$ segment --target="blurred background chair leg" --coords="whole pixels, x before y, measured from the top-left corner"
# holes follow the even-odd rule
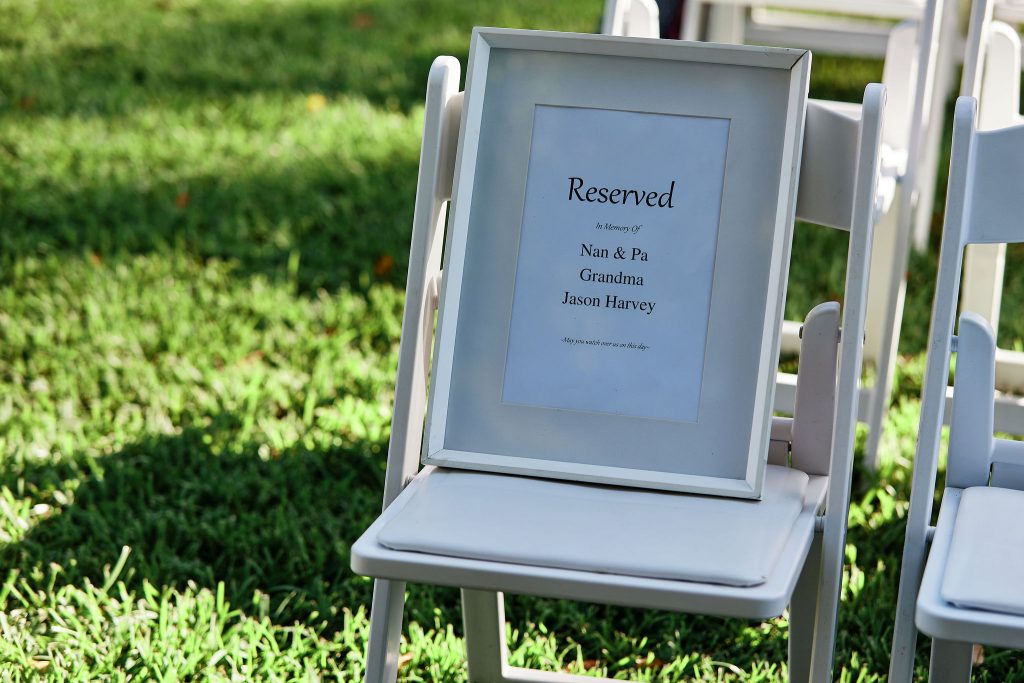
[[[404,605],[405,581],[375,580],[371,613],[370,630],[364,679],[365,683],[394,683],[397,679],[401,632]]]
[[[506,650],[504,604],[503,594],[499,592],[465,589],[461,589],[461,597],[468,671],[470,683],[499,683],[504,680],[503,666],[506,659]]]
[[[794,591],[789,610],[789,634],[788,639],[789,679],[790,683],[805,683],[809,680],[818,602],[818,586],[821,570],[821,557],[822,543],[820,534],[815,534],[807,559]]]
[[[943,640],[936,638],[932,640],[929,676],[930,683],[969,683],[971,679],[973,644],[963,642]]]

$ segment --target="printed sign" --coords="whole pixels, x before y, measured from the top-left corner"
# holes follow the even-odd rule
[[[502,395],[505,403],[694,422],[698,416],[730,122],[726,119],[573,107],[536,105]]]

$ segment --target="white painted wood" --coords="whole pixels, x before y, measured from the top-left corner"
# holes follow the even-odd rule
[[[790,9],[872,16],[891,19],[900,19],[915,16],[925,4],[924,0],[860,0],[854,3],[847,0],[715,0],[718,4],[746,6],[767,6]]]
[[[768,458],[768,464],[786,467],[790,466],[790,450],[792,439],[792,418],[780,417],[774,417],[772,422]]]
[[[648,578],[453,557],[388,549],[376,541],[379,530],[400,514],[435,469],[427,466],[386,508],[380,518],[351,548],[353,570],[388,580],[392,592],[405,580],[457,586],[466,589],[468,624],[489,622],[482,645],[488,657],[501,647],[502,628],[498,590],[634,606],[753,618],[779,615],[790,603],[796,617],[793,672],[809,671],[808,681],[831,681],[835,623],[849,496],[856,414],[862,397],[858,389],[874,211],[880,162],[884,88],[868,87],[860,118],[859,147],[849,163],[858,167],[852,201],[857,204],[850,216],[850,240],[842,326],[846,339],[839,351],[835,414],[829,447],[829,476],[810,476],[800,515],[793,524],[771,576],[761,585],[746,587]],[[829,354],[835,354],[835,339],[818,326],[826,318],[834,331],[833,306],[827,306],[810,316],[803,371],[829,364]],[[502,681],[578,681],[594,679],[526,671],[508,667],[498,652]],[[402,617],[394,602],[374,607],[373,632],[398,633]],[[802,432],[806,443],[819,440],[823,431],[801,429],[798,414],[793,422],[783,419],[770,421],[771,437],[781,440]],[[393,441],[389,456],[389,469],[405,462],[408,454]],[[822,382],[802,383],[801,400],[817,386],[828,395],[831,385],[822,377]],[[418,350],[430,334],[421,323],[411,327]],[[432,309],[431,287],[438,275],[425,279],[427,308]],[[806,152],[811,155],[835,153],[834,148],[824,147]],[[817,555],[816,529],[822,534],[820,570]],[[476,670],[492,676],[495,665]],[[737,506],[756,504],[736,499],[729,504]],[[427,121],[431,121],[431,107],[428,99]]]
[[[467,665],[469,680],[475,683],[499,683],[506,680],[504,674],[507,656],[503,594],[499,592],[474,590],[462,588],[461,594]]]
[[[957,642],[975,642],[987,645],[1020,650],[1024,649],[1024,616],[974,609],[962,609],[943,600],[940,592],[945,575],[946,561],[954,534],[963,489],[947,488],[943,492],[941,505],[927,564],[920,586],[920,593],[917,599],[916,625],[922,632],[941,640]],[[909,676],[900,680],[911,681]]]
[[[684,40],[712,40],[711,27],[703,33],[701,21],[709,13],[712,20],[716,14],[728,10],[741,10],[739,26],[731,31],[731,42],[755,42],[778,45],[801,45],[817,51],[880,57],[885,54],[885,37],[890,26],[888,21],[919,17],[925,4],[924,0],[877,0],[869,2],[844,0],[698,0],[685,3],[682,28]],[[768,42],[762,41],[765,37],[776,39]],[[808,37],[816,44],[808,44]]]
[[[997,0],[994,15],[1000,20],[1010,24],[1020,24],[1024,23],[1024,3],[1020,0]]]
[[[856,170],[846,163],[850,158],[855,158],[858,149],[861,111],[858,105],[838,107],[828,101],[810,100],[807,109],[807,130],[801,168],[803,174],[797,197],[797,219],[846,231],[850,229],[853,207]]]
[[[458,60],[440,56],[433,65],[428,79],[423,141],[414,212],[405,309],[403,318],[387,473],[385,480],[384,508],[398,495],[404,484],[417,472],[419,447],[422,434],[422,416],[425,410],[430,348],[433,334],[434,303],[431,286],[440,274],[445,212],[450,184],[445,178],[450,172],[457,122],[455,115],[461,102],[457,95],[460,71]]]
[[[817,514],[824,498],[827,478],[815,477],[810,480],[803,508],[770,577],[761,585],[744,587],[649,578],[461,558],[417,552],[392,550],[377,542],[377,534],[403,510],[435,468],[425,467],[398,498],[351,548],[352,571],[366,575],[475,589],[519,593],[645,608],[690,612],[749,618],[766,618],[780,615],[788,603],[811,542]],[[729,500],[735,506],[752,505],[748,501]]]
[[[929,680],[933,683],[970,683],[972,663],[973,644],[962,642],[933,639],[929,671]]]
[[[884,85],[872,84],[866,88],[862,110],[861,141],[857,163],[857,177],[848,255],[842,328],[845,338],[841,345],[828,496],[824,523],[822,568],[819,584],[818,614],[815,623],[815,635],[811,666],[811,681],[832,681],[834,646],[850,496],[858,401],[858,389],[862,368],[863,346],[861,342],[867,308],[868,283],[874,222],[873,212],[881,159],[881,135],[885,95]]]
[[[836,54],[874,58],[882,58],[886,52],[888,25],[874,21],[862,21],[851,17],[837,25],[832,17],[760,7],[751,7],[745,29],[745,43],[770,45],[801,45],[815,53]]]
[[[443,233],[444,207],[448,198],[446,177],[449,169],[455,130],[449,108],[458,90],[460,70],[458,61],[450,57],[438,57],[433,64],[428,77],[424,127],[412,231],[412,240],[400,345],[392,426],[389,443],[383,507],[387,508],[417,471],[419,447],[422,434],[422,418],[426,404],[426,390],[434,310],[431,285],[439,274]],[[377,580],[374,585],[366,675],[367,683],[394,681],[396,677],[405,583]]]
[[[507,662],[507,649],[505,636],[504,595],[499,592],[462,589],[461,593],[462,601],[469,682],[475,683],[608,683],[611,679],[571,675],[558,672],[544,672],[509,666]]]
[[[868,426],[868,438],[864,453],[864,459],[869,468],[877,467],[879,446],[889,405],[891,384],[894,370],[906,285],[905,270],[899,267],[906,259],[906,230],[902,230],[899,221],[903,205],[908,201],[906,187],[899,182],[889,210],[882,214],[875,227],[873,238],[871,276],[868,283],[868,304],[865,329],[865,357],[874,367],[874,378],[869,390],[867,414],[861,416]]]
[[[960,14],[960,3],[956,0],[946,0],[936,8],[938,25],[931,36],[930,72],[923,72],[923,76],[932,82],[930,102],[922,112],[923,129],[915,190],[916,210],[913,228],[913,248],[919,252],[926,251],[933,224],[935,197],[942,144],[945,133],[945,113],[949,99],[956,94],[956,79],[963,52],[963,43]]]
[[[1019,399],[1024,393],[1024,352],[1005,349],[996,347],[996,386],[998,390],[1012,396],[999,397],[1007,401],[1015,396]],[[1011,429],[999,428],[997,431],[1020,435],[1024,432]]]
[[[961,97],[956,107],[946,218],[932,318],[911,498],[904,549],[889,681],[900,683],[911,680],[917,627],[937,640],[933,672],[964,676],[965,643],[973,642],[1024,649],[1024,617],[957,607],[943,600],[941,590],[949,556],[951,539],[955,537],[962,489],[956,485],[984,486],[989,480],[989,463],[999,457],[999,483],[1024,483],[1019,475],[1024,458],[1021,447],[992,439],[993,421],[999,410],[990,407],[998,355],[993,333],[982,317],[969,311],[961,317],[956,380],[952,408],[948,480],[930,552],[927,545],[942,423],[949,392],[946,386],[964,246],[977,241],[1024,241],[1024,225],[1012,211],[1019,208],[1020,187],[1024,184],[1024,166],[1017,160],[1024,155],[1024,125],[995,131],[979,131],[976,103],[972,97]],[[954,641],[946,653],[942,641]],[[966,533],[978,533],[974,522]],[[992,519],[995,533],[1001,520]],[[995,594],[1009,594],[996,588]]]
[[[929,0],[919,24],[917,67],[909,138],[907,142],[907,166],[899,181],[899,195],[890,211],[896,214],[889,240],[880,236],[884,233],[879,225],[880,243],[876,241],[875,264],[872,268],[872,280],[878,279],[879,298],[885,304],[872,306],[871,310],[882,311],[882,315],[876,315],[880,324],[868,325],[868,335],[879,335],[870,341],[869,348],[878,352],[875,362],[876,382],[869,421],[869,438],[864,457],[869,467],[877,467],[878,448],[892,384],[906,287],[906,271],[916,212],[922,210],[930,211],[930,207],[917,207],[917,194],[921,183],[934,183],[934,175],[929,178],[919,177],[918,162],[922,157],[931,119],[930,108],[936,96],[935,85],[936,57],[944,0]]]
[[[1020,229],[1020,218],[1024,213],[1024,193],[1020,179],[1024,173],[1024,158],[1015,153],[1024,141],[1024,127],[1016,126],[996,131],[980,131],[976,137],[973,163],[979,167],[998,169],[998,173],[983,179],[973,178],[968,232],[966,239],[973,243],[1001,243],[1014,240]]]
[[[1016,29],[1002,22],[992,22],[986,34],[984,66],[979,104],[979,126],[983,131],[1017,124],[1021,121],[1020,106],[1020,80],[1018,76],[1021,71],[1021,39]]]
[[[405,583],[401,581],[393,581],[385,579],[375,579],[374,583],[371,607],[370,632],[368,639],[364,683],[394,683],[397,679],[400,640],[403,615]]]
[[[1008,488],[1019,490],[1024,490],[1024,442],[1001,439],[996,439],[993,444],[990,486]]]
[[[909,682],[912,676],[915,644],[914,612],[926,555],[926,538],[931,515],[932,492],[934,491],[949,365],[954,318],[961,271],[963,240],[967,227],[965,223],[968,207],[968,167],[974,140],[975,104],[972,98],[959,98],[955,113],[949,185],[936,290],[931,319],[925,376],[909,512],[904,546],[889,678],[893,683]]]
[[[947,474],[939,519],[916,601],[916,625],[932,638],[930,681],[970,681],[972,642],[1009,647],[1024,647],[1024,617],[1020,616],[1019,575],[1011,568],[1019,564],[1019,531],[1014,521],[1022,514],[1022,493],[994,487],[1024,485],[1024,477],[1015,476],[1024,460],[1024,443],[992,439],[992,395],[994,382],[995,338],[985,319],[969,311],[961,316],[957,339],[957,359]],[[989,466],[994,459],[1010,467],[1009,477],[994,471],[989,489]]]
[[[961,296],[961,310],[977,312],[997,327],[999,322],[1006,255],[1006,244],[975,244],[969,246],[965,257],[963,289]]]
[[[602,21],[601,34],[643,38],[659,38],[659,17],[658,8],[655,0],[608,0],[605,5]]]
[[[989,0],[979,0],[973,3],[961,93],[979,97],[978,128],[984,131],[1016,125],[1024,121],[1019,112],[1020,100],[1021,40],[1016,30],[1003,22],[993,20],[1002,4]],[[961,296],[961,310],[977,312],[989,321],[994,330],[998,330],[1006,255],[1005,243],[990,244],[972,244],[967,247],[964,264],[964,278]],[[995,387],[1006,394],[997,398],[997,429],[1013,434],[1024,434],[1024,407],[1018,399],[1024,391],[1024,354],[998,349],[996,358]]]
[[[891,29],[889,33],[883,68],[883,80],[890,95],[887,103],[884,130],[884,142],[892,148],[898,150],[908,150],[914,124],[914,96],[917,91],[917,83],[921,54],[918,48],[921,21],[902,21]]]
[[[707,42],[740,44],[744,42],[744,31],[745,15],[744,8],[740,6],[733,6],[723,5],[721,6],[710,6],[707,21],[707,27],[706,38]]]
[[[829,457],[835,416],[836,374],[838,358],[840,307],[835,301],[817,306],[808,317],[804,325],[805,352],[801,354],[796,393],[795,419],[792,424],[792,466],[810,474],[827,476],[830,469]]]
[[[442,468],[423,478],[417,493],[404,502],[404,512],[397,514],[375,534],[376,541],[385,548],[494,562],[514,562],[536,566],[738,586],[753,586],[764,582],[771,573],[806,502],[808,475],[792,467],[768,467],[762,500],[740,502],[721,497],[590,486],[563,482]],[[615,543],[596,543],[602,539],[615,539]],[[658,542],[671,537],[672,543]]]
[[[659,38],[658,8],[654,0],[632,0],[626,26],[623,35],[630,37],[646,37]]]
[[[683,2],[682,23],[680,33],[682,39],[688,41],[697,41],[701,39],[703,17],[702,12],[703,5],[699,2]]]
[[[996,389],[994,400],[994,414],[995,432],[1020,435],[1024,432],[1024,399],[1019,388],[1007,393]],[[1016,364],[1004,365],[1007,355],[1017,355],[1021,352],[1010,352],[996,348],[996,373],[997,383],[1007,382],[1007,375],[1001,375],[1001,368],[1007,368],[1014,377],[1019,377],[1022,367]],[[944,414],[945,424],[948,424],[952,401],[953,387],[947,387],[947,408]]]
[[[1024,561],[1024,527],[1016,523],[1024,513],[1024,491],[984,485],[963,489],[953,531],[949,552],[943,563],[943,578],[940,588],[940,596],[948,603],[960,608],[1024,616],[1024,587],[1021,583],[1019,569]]]
[[[816,533],[793,594],[789,610],[788,657],[789,679],[790,683],[806,683],[810,680],[810,672],[815,636],[815,624],[819,607],[819,597],[818,588],[821,572],[822,550],[821,534]]]
[[[994,2],[990,0],[980,0],[972,4],[972,14],[965,57],[965,63],[961,94],[975,96],[979,101],[979,128],[986,130],[1013,125],[1021,120],[1018,110],[1020,99],[1021,45],[1016,31],[1005,23],[992,21]],[[969,246],[965,257],[963,291],[961,297],[961,310],[975,311],[988,319],[994,330],[998,329],[1006,249],[1002,244]],[[997,377],[1003,376],[998,370]]]
[[[994,404],[992,400],[995,366],[995,337],[987,322],[977,314],[966,312],[961,316],[958,332],[957,360],[954,395],[950,425],[949,454],[946,477],[947,486],[962,488],[987,485],[989,476],[994,445]]]

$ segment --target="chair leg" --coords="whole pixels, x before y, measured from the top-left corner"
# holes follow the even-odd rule
[[[726,4],[712,4],[709,8],[708,31],[707,29],[708,41],[735,44],[742,44],[744,40],[745,26],[745,8],[741,6],[734,6]]]
[[[879,447],[885,425],[885,417],[889,409],[896,362],[899,331],[899,322],[895,321],[891,328],[893,336],[891,340],[883,350],[876,367],[876,375],[868,419],[869,429],[868,438],[865,447],[865,462],[872,471],[877,470],[879,463]],[[905,296],[905,283],[900,283],[891,306],[894,316],[902,316],[903,301]]]
[[[503,594],[498,592],[462,589],[462,603],[469,678],[470,683],[613,683],[611,679],[588,677],[558,672],[546,672],[508,666]]]
[[[394,683],[397,679],[400,643],[405,594],[405,582],[378,579],[374,581],[370,626],[370,633],[366,658],[365,683]]]
[[[876,227],[873,240],[871,274],[868,287],[868,305],[865,326],[864,358],[874,364],[876,377],[871,390],[867,419],[868,436],[863,459],[869,469],[874,470],[878,467],[878,449],[882,434],[895,363],[905,290],[906,246],[899,243],[900,238],[909,239],[897,221],[903,213],[901,203],[908,200],[905,188],[898,188],[893,204]]]
[[[818,589],[821,570],[821,534],[815,534],[802,571],[795,588],[789,608],[789,634],[788,639],[789,661],[789,682],[794,683],[806,683],[809,679],[816,617],[818,605]]]
[[[971,679],[973,644],[963,642],[934,639],[932,641],[929,676],[930,683],[969,683]]]
[[[506,660],[506,651],[504,605],[503,594],[499,592],[462,589],[461,594],[468,670],[470,683],[500,683],[506,680],[503,671]]]

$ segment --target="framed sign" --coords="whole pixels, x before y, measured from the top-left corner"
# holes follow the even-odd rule
[[[475,29],[472,41],[447,239],[423,459],[425,464],[742,497],[759,497],[766,459],[811,56],[807,51],[497,29]]]

